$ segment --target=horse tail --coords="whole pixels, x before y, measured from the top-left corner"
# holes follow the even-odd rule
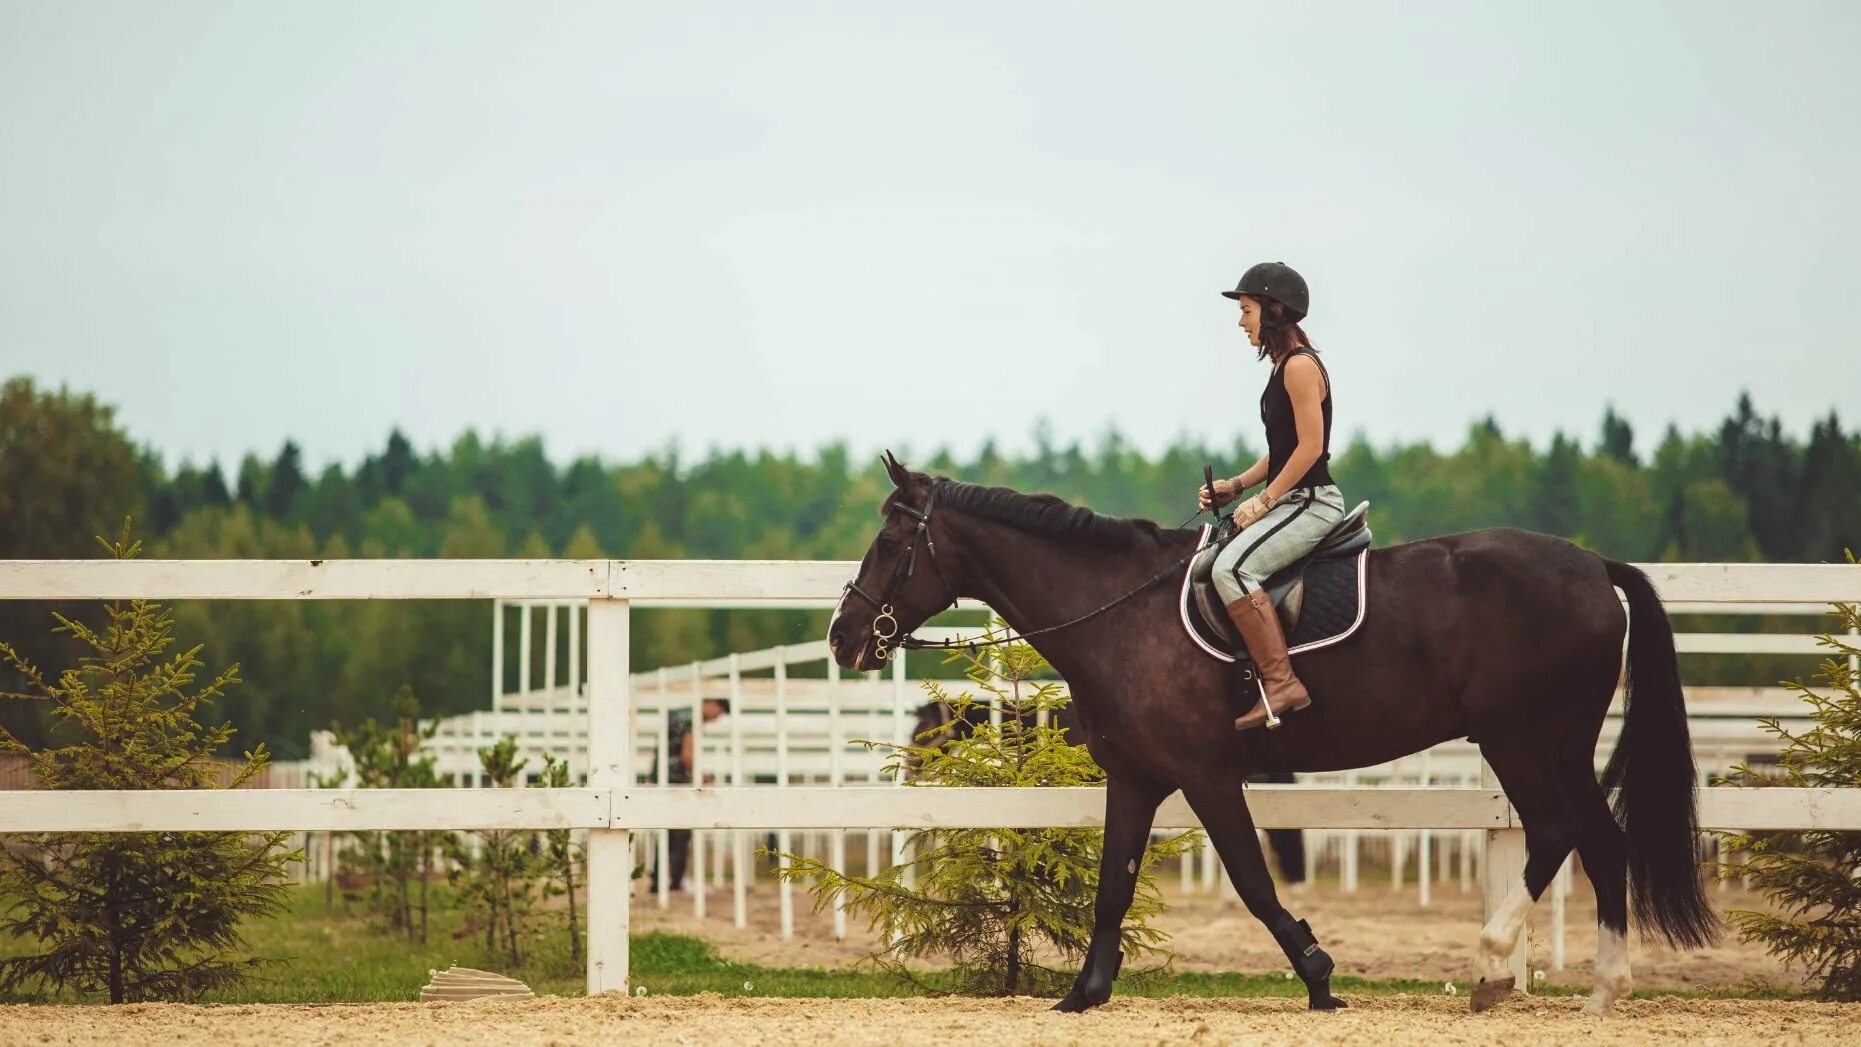
[[[1703,856],[1698,827],[1695,769],[1672,629],[1656,590],[1643,572],[1629,564],[1605,560],[1609,579],[1627,595],[1630,617],[1625,708],[1622,729],[1603,776],[1604,791],[1615,791],[1613,809],[1626,834],[1630,884],[1635,918],[1645,937],[1663,936],[1674,948],[1695,948],[1715,938],[1719,923],[1705,896],[1701,872]]]

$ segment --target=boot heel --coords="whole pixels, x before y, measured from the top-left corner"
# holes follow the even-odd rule
[[[1267,729],[1271,730],[1279,728],[1282,722],[1282,717],[1273,713],[1269,703],[1268,708],[1268,717],[1264,725]],[[1305,709],[1311,705],[1311,701],[1309,697],[1302,700],[1298,700],[1289,705],[1285,711],[1288,714]]]

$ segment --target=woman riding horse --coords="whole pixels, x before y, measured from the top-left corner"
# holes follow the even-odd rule
[[[1241,475],[1213,483],[1213,497],[1224,503],[1265,480],[1266,488],[1236,505],[1231,518],[1241,533],[1229,541],[1215,561],[1212,580],[1258,671],[1263,685],[1263,703],[1234,720],[1235,730],[1279,726],[1278,716],[1310,706],[1310,694],[1292,670],[1278,616],[1264,585],[1268,577],[1309,553],[1344,515],[1345,502],[1328,469],[1333,410],[1329,375],[1299,323],[1309,312],[1309,290],[1302,276],[1281,262],[1264,262],[1247,269],[1235,289],[1221,294],[1240,303],[1240,325],[1261,359],[1271,361],[1272,369],[1259,402],[1268,450]],[[1197,493],[1202,510],[1211,509],[1209,488]]]
[[[887,455],[893,490],[880,506],[883,521],[828,628],[828,649],[842,669],[876,670],[901,648],[935,646],[911,637],[924,622],[966,596],[989,605],[1067,680],[1091,756],[1107,774],[1105,826],[1092,934],[1078,978],[1056,1009],[1077,1012],[1106,1002],[1121,963],[1122,928],[1159,804],[1180,789],[1206,831],[1244,904],[1274,937],[1317,1010],[1343,1006],[1329,989],[1333,963],[1309,925],[1282,906],[1256,836],[1245,783],[1253,773],[1324,771],[1383,764],[1458,737],[1475,741],[1510,802],[1527,841],[1524,872],[1480,932],[1474,1010],[1494,1006],[1515,988],[1507,963],[1533,903],[1575,849],[1595,890],[1599,925],[1595,988],[1584,1010],[1601,1014],[1633,987],[1626,946],[1631,912],[1644,933],[1684,949],[1711,941],[1719,924],[1701,883],[1694,768],[1673,635],[1658,594],[1643,571],[1551,536],[1496,527],[1369,550],[1361,627],[1349,640],[1303,657],[1303,679],[1323,700],[1276,732],[1234,732],[1222,700],[1241,689],[1232,666],[1199,650],[1182,624],[1174,580],[1201,548],[1202,532],[1102,516],[1049,495],[1031,495],[914,472]],[[1622,731],[1600,782],[1594,770],[1597,744],[1622,671],[1628,654]]]

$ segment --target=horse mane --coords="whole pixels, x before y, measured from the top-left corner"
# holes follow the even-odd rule
[[[1101,515],[1081,506],[1075,506],[1054,495],[1045,493],[1029,495],[1007,488],[966,483],[937,477],[933,485],[939,501],[961,511],[1033,533],[1060,538],[1077,538],[1102,546],[1123,548],[1143,540],[1154,542],[1162,539],[1162,529],[1154,521]]]

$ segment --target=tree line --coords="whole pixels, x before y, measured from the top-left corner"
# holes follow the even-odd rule
[[[128,516],[151,556],[213,558],[417,557],[858,558],[879,524],[872,512],[890,487],[882,468],[834,442],[805,455],[733,449],[692,458],[674,447],[618,463],[587,455],[559,465],[538,438],[488,439],[470,430],[445,447],[419,451],[398,429],[360,463],[310,470],[291,440],[269,459],[249,454],[230,470],[218,462],[174,462],[122,429],[112,407],[81,391],[43,389],[22,376],[0,388],[0,558],[92,557]],[[1334,451],[1332,469],[1349,502],[1369,499],[1379,545],[1500,524],[1546,531],[1627,560],[1822,562],[1839,559],[1861,536],[1861,438],[1831,413],[1799,440],[1742,396],[1716,429],[1686,435],[1671,426],[1649,446],[1609,407],[1589,439],[1559,433],[1542,449],[1483,418],[1449,451],[1421,442],[1378,445],[1359,434]],[[302,754],[309,731],[377,714],[403,683],[426,697],[427,713],[451,714],[484,706],[491,688],[488,609],[476,602],[227,602],[176,604],[176,632],[205,640],[216,657],[240,662],[246,685],[216,712],[240,726],[240,745],[264,741],[283,759]],[[1056,441],[1042,422],[1027,453],[1006,454],[992,440],[968,457],[939,449],[907,464],[964,480],[1053,493],[1103,512],[1177,524],[1193,510],[1192,491],[1206,461],[1233,472],[1260,452],[1256,433],[1219,447],[1184,438],[1149,456],[1112,428],[1090,444]],[[635,666],[647,667],[819,636],[821,612],[640,611],[633,636]],[[63,664],[46,603],[0,603],[0,635],[46,665]],[[0,708],[0,723],[30,743],[45,736],[39,711],[16,703]]]

